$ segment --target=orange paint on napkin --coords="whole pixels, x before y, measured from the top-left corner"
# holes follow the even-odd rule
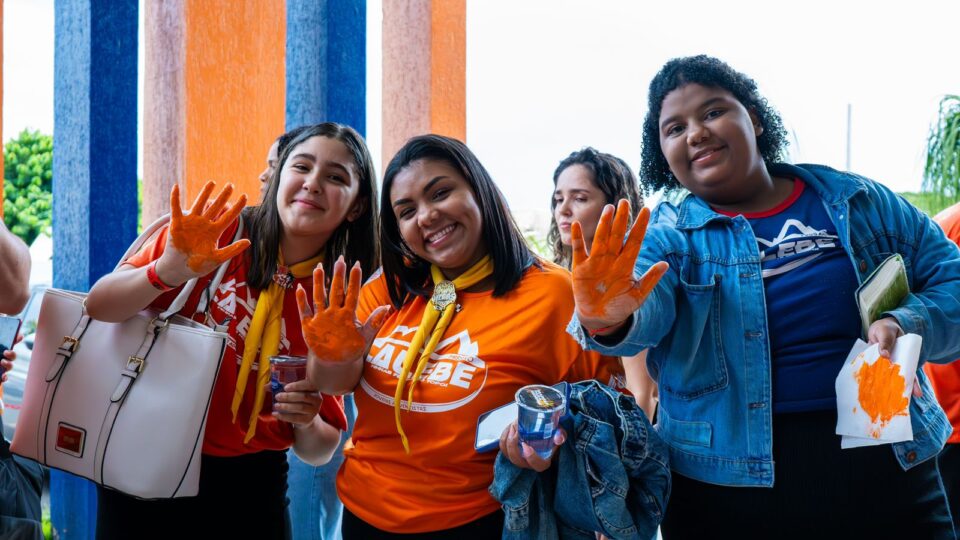
[[[896,416],[907,414],[908,398],[904,396],[906,384],[904,378],[900,373],[900,368],[887,357],[881,356],[875,363],[871,364],[864,363],[855,374],[859,387],[859,393],[858,397],[860,405],[870,417],[875,426],[871,431],[871,436],[879,439],[881,430]]]

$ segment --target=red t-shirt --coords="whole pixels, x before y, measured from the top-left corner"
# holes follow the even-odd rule
[[[291,424],[278,420],[271,415],[271,403],[267,401],[259,415],[255,436],[245,445],[243,441],[255,395],[257,361],[253,366],[237,416],[237,421],[233,423],[231,408],[239,367],[243,357],[245,337],[253,316],[260,290],[249,287],[246,282],[249,260],[245,252],[232,259],[208,309],[211,320],[206,320],[202,315],[192,316],[205,286],[211,280],[212,274],[201,278],[181,312],[204,324],[226,325],[229,338],[215,386],[212,400],[208,414],[203,449],[203,453],[216,456],[234,456],[266,450],[284,450],[292,445],[294,438]],[[303,338],[293,286],[284,296],[279,355],[306,355],[308,350]],[[153,240],[124,262],[132,266],[143,267],[160,257],[166,244],[168,228],[163,228]],[[325,395],[319,412],[325,421],[343,431],[347,426],[341,398]],[[168,307],[180,292],[178,288],[160,295],[149,307],[162,310]],[[220,247],[230,244],[237,227],[232,225],[221,237]],[[295,280],[306,289],[309,298],[312,294],[312,276]]]
[[[947,442],[952,443],[960,443],[960,361],[955,361],[949,364],[940,365],[927,363],[924,368],[931,381],[938,400],[945,411],[953,427],[953,433]],[[960,244],[960,202],[939,213],[934,219],[943,229],[947,237],[954,242]]]
[[[597,378],[601,355],[584,351],[564,330],[574,310],[570,274],[552,263],[543,263],[543,269],[530,267],[514,290],[497,299],[491,292],[457,293],[461,310],[455,314],[414,392],[413,410],[400,413],[412,454],[406,455],[394,422],[393,398],[403,359],[422,317],[427,302],[420,296],[390,314],[366,357],[362,377],[354,393],[358,416],[337,481],[339,495],[347,508],[365,522],[388,532],[417,533],[454,528],[494,512],[500,507],[487,490],[492,481],[496,451],[478,453],[474,447],[478,416],[514,400],[515,391],[525,385]],[[363,321],[376,307],[390,303],[383,275],[369,281],[361,292],[358,316]]]

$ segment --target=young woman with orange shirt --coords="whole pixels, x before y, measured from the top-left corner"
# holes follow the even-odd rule
[[[504,515],[489,492],[496,452],[479,452],[474,448],[478,416],[513,400],[515,392],[524,385],[590,378],[600,356],[585,352],[563,330],[574,305],[568,271],[535,257],[527,247],[496,185],[471,151],[458,140],[435,135],[412,138],[391,161],[385,172],[381,203],[382,270],[360,290],[361,271],[354,266],[344,293],[346,264],[337,262],[328,305],[322,291],[323,270],[316,274],[314,309],[301,293],[305,335],[311,349],[310,378],[324,392],[339,393],[353,391],[359,415],[338,481],[338,490],[345,507],[343,538],[391,538],[397,534],[416,534],[418,538],[490,538],[501,536]]]

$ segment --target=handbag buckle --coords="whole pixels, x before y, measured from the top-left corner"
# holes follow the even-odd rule
[[[79,339],[71,336],[64,336],[60,347],[59,348],[67,351],[71,353],[75,352],[75,351],[79,344]]]
[[[142,358],[134,356],[130,356],[128,360],[127,369],[131,369],[131,365],[135,366],[132,370],[139,374],[141,373],[145,364],[145,360]]]
[[[159,316],[154,318],[150,321],[150,325],[154,326],[156,332],[161,331],[169,325],[169,318],[165,319],[161,319]]]

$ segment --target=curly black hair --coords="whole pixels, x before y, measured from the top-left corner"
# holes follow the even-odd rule
[[[688,84],[694,83],[705,87],[720,88],[730,92],[747,110],[755,114],[764,130],[757,140],[758,150],[767,166],[782,161],[788,143],[787,134],[779,114],[758,92],[756,81],[720,60],[706,55],[670,59],[650,82],[648,94],[648,110],[643,124],[642,157],[639,177],[645,193],[663,190],[668,192],[682,187],[672,173],[661,149],[658,124],[664,99],[672,91]]]

